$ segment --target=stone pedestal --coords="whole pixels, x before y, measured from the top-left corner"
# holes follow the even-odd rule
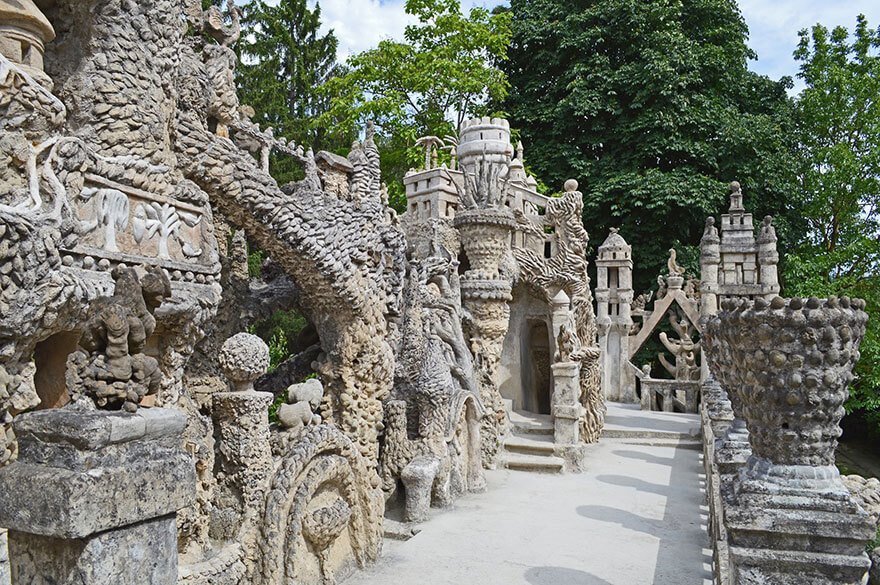
[[[176,511],[194,502],[196,480],[194,464],[179,446],[186,419],[181,412],[163,409],[141,409],[135,414],[100,411],[85,412],[62,409],[21,414],[14,423],[20,449],[18,461],[0,471],[0,526],[7,528],[12,583],[40,585],[171,585],[177,583],[177,548]]]
[[[225,463],[235,470],[236,482],[240,490],[246,507],[258,503],[263,487],[272,471],[273,464],[271,454],[268,409],[274,398],[271,393],[251,391],[243,392],[222,392],[213,394],[213,419],[219,432],[221,446],[220,451]]]
[[[843,483],[834,462],[834,452],[840,432],[839,425],[867,319],[863,301],[846,298],[774,299],[770,301],[725,301],[718,319],[711,322],[707,336],[722,385],[728,388],[735,413],[746,421],[751,454],[740,470],[723,515],[728,539],[731,577],[733,585],[855,585],[865,583],[870,562],[864,548],[876,534],[876,521],[857,504]],[[738,428],[738,418],[727,432],[729,438]]]
[[[407,522],[422,522],[427,518],[431,503],[431,497],[432,487],[440,467],[440,461],[434,456],[417,456],[402,470],[401,479],[405,488],[405,518]]]
[[[581,443],[580,432],[580,422],[585,413],[585,409],[579,402],[580,387],[579,382],[580,364],[573,362],[562,362],[551,365],[554,385],[551,410],[554,422],[554,433],[555,451],[557,455],[565,459],[567,469],[571,471],[579,471],[582,466],[583,458],[585,454],[585,446]]]

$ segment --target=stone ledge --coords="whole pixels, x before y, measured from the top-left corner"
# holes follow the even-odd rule
[[[65,408],[31,412],[16,418],[14,424],[15,433],[19,440],[35,439],[42,443],[59,444],[68,444],[80,450],[95,450],[114,444],[124,443],[140,439],[157,439],[180,436],[186,424],[186,417],[182,412],[166,409],[153,409],[143,408],[133,414],[116,411],[79,411]]]
[[[178,445],[186,421],[183,413],[165,409],[144,409],[135,414],[98,411],[85,412],[68,409],[58,409],[22,414],[16,419],[15,428],[19,432],[21,450],[18,461],[0,471],[0,526],[28,534],[65,538],[81,538],[100,532],[172,514],[194,502],[196,478],[194,462]]]

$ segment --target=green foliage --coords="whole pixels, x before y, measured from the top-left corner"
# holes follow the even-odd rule
[[[512,88],[505,104],[513,125],[521,128],[527,160],[553,188],[559,188],[568,177],[578,179],[585,194],[585,224],[600,243],[610,227],[618,227],[636,251],[636,290],[648,288],[674,242],[699,242],[705,218],[726,208],[727,183],[734,179],[742,182],[749,207],[759,214],[793,212],[791,103],[785,92],[790,80],[775,82],[747,71],[747,60],[755,56],[746,44],[747,28],[734,0],[601,0],[572,2],[565,0],[511,0],[513,39],[506,68]],[[785,217],[777,230],[783,242],[790,232]]]
[[[834,294],[865,298],[871,318],[861,350],[862,356],[856,368],[857,379],[852,386],[848,410],[864,410],[875,424],[880,424],[880,222],[880,99],[880,30],[871,30],[864,16],[859,16],[852,36],[843,26],[830,31],[820,24],[802,32],[795,56],[800,63],[800,76],[806,85],[796,104],[798,141],[800,145],[797,179],[804,201],[804,214],[808,228],[795,253],[790,254],[786,272],[786,295],[822,296]]]
[[[492,64],[505,58],[510,36],[510,15],[506,13],[493,14],[481,7],[472,8],[468,16],[464,15],[458,0],[406,0],[406,12],[418,18],[418,23],[406,27],[403,41],[384,40],[375,48],[350,57],[346,74],[328,80],[320,91],[330,99],[330,106],[318,123],[339,125],[344,131],[353,132],[372,119],[386,137],[380,145],[383,177],[392,196],[403,188],[399,183],[407,170],[418,163],[422,154],[412,146],[421,135],[443,136],[454,133],[467,116],[487,114],[489,102],[504,99],[508,86],[505,74]]]
[[[337,39],[332,31],[324,35],[318,34],[321,23],[319,6],[309,10],[307,0],[281,0],[273,6],[262,0],[252,0],[242,7],[242,22],[243,32],[239,47],[241,62],[237,70],[237,81],[241,100],[256,110],[254,121],[265,127],[272,127],[276,135],[317,150],[324,149],[334,150],[350,142],[354,136],[329,132],[330,126],[314,123],[328,109],[328,99],[316,89],[342,70],[336,63]],[[300,178],[301,170],[296,162],[287,158],[279,157],[272,160],[273,175],[281,183]]]
[[[270,358],[270,365],[268,371],[272,371],[281,363],[289,357],[289,352],[287,338],[287,332],[280,330],[275,330],[272,335],[268,343]]]
[[[250,329],[252,333],[262,338],[270,348],[270,371],[291,356],[291,349],[296,347],[296,340],[298,335],[307,326],[307,321],[303,315],[295,310],[284,311],[278,310],[270,317],[254,324]]]
[[[248,253],[248,275],[252,278],[259,278],[261,275],[261,268],[265,258],[265,253],[257,248]]]

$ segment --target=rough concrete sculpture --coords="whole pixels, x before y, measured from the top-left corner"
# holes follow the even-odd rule
[[[679,317],[673,313],[669,320],[672,327],[679,335],[679,339],[670,339],[665,332],[661,332],[659,336],[661,342],[674,357],[674,363],[670,363],[663,354],[658,355],[659,361],[674,379],[681,381],[690,381],[699,380],[700,374],[700,367],[697,362],[698,355],[701,349],[699,342],[694,342],[692,336],[695,330],[686,318]]]
[[[406,309],[401,326],[394,391],[385,405],[386,436],[380,462],[384,490],[390,498],[395,492],[404,470],[418,457],[438,461],[438,470],[433,474],[428,503],[446,507],[456,497],[464,493],[483,490],[480,424],[485,413],[474,373],[474,363],[462,329],[463,313],[457,262],[441,246],[425,259],[412,261],[403,303]],[[406,491],[407,502],[417,496]]]
[[[322,423],[321,418],[317,412],[322,401],[324,392],[322,384],[316,379],[310,379],[302,383],[290,385],[287,389],[287,403],[280,406],[277,412],[279,423],[287,429],[295,433],[305,426]]]
[[[744,467],[732,498],[723,515],[730,543],[729,555],[731,576],[736,584],[773,583],[859,583],[870,565],[863,546],[874,537],[876,526],[871,516],[853,500],[834,464],[834,449],[841,432],[839,424],[867,318],[863,301],[832,297],[825,300],[776,297],[770,301],[759,298],[754,301],[726,300],[711,333],[713,350],[720,345],[731,353],[733,367],[721,366],[725,386],[736,396],[749,430],[752,453]]]
[[[65,0],[48,5],[44,16],[34,7],[20,27],[31,35],[35,46],[58,32],[54,43],[45,44],[45,63],[1,50],[0,74],[4,97],[0,111],[0,147],[9,164],[0,170],[0,267],[0,368],[3,460],[16,457],[10,419],[37,405],[57,406],[67,391],[55,383],[87,322],[88,303],[113,293],[112,271],[157,266],[170,280],[170,298],[155,312],[155,333],[146,343],[162,374],[156,402],[187,412],[186,448],[196,456],[199,483],[195,505],[179,513],[180,547],[185,553],[187,578],[196,582],[204,575],[233,577],[245,564],[233,554],[211,555],[209,537],[213,507],[226,496],[216,493],[215,455],[234,444],[214,445],[213,421],[202,414],[182,382],[187,360],[220,299],[218,246],[209,195],[231,223],[246,228],[296,279],[305,312],[334,318],[316,320],[324,343],[319,365],[329,390],[321,411],[355,440],[370,463],[352,460],[371,507],[364,534],[378,531],[381,500],[372,498],[382,414],[381,399],[390,391],[393,353],[387,339],[387,315],[395,314],[404,271],[404,238],[382,204],[375,147],[369,136],[363,148],[367,163],[352,171],[358,178],[359,208],[342,199],[324,196],[314,159],[291,144],[248,126],[235,95],[233,80],[236,11],[230,5],[228,20],[215,9],[203,14],[197,2],[124,2],[113,0],[90,7]],[[291,199],[265,172],[265,165],[235,144],[236,132],[259,143],[262,160],[268,148],[303,162],[307,180],[288,189],[299,194]],[[339,401],[357,398],[362,408],[350,409]],[[188,35],[184,14],[197,33]]]
[[[73,401],[77,402],[84,396],[90,398],[98,408],[120,408],[133,413],[145,396],[159,393],[163,375],[156,359],[143,353],[147,340],[156,328],[155,311],[171,294],[170,279],[159,269],[151,269],[141,280],[134,269],[121,266],[113,270],[115,288],[113,296],[96,298],[89,306],[84,331],[79,341],[80,348],[68,357],[66,376],[67,389]]]
[[[696,385],[697,332],[724,296],[766,297],[778,293],[776,235],[768,217],[756,237],[737,185],[718,229],[708,220],[702,241],[702,282],[684,274],[673,253],[652,305],[650,295],[632,301],[632,249],[614,232],[599,249],[596,314],[590,289],[582,194],[570,179],[560,197],[543,196],[526,170],[523,145],[511,146],[508,122],[493,117],[467,121],[457,137],[425,137],[425,169],[406,175],[407,211],[400,219],[388,206],[372,123],[346,156],[310,150],[254,123],[255,110],[240,103],[234,84],[241,15],[233,2],[204,9],[198,0],[0,1],[0,421],[0,481],[17,488],[37,470],[48,486],[84,476],[82,461],[105,473],[93,492],[72,488],[60,496],[12,488],[0,491],[0,524],[14,529],[9,539],[34,554],[23,560],[12,551],[13,573],[24,582],[59,566],[44,538],[81,539],[87,554],[81,562],[137,583],[136,569],[153,582],[195,585],[335,583],[377,559],[381,549],[385,506],[401,495],[411,521],[467,492],[486,489],[483,468],[507,459],[509,411],[534,409],[552,419],[552,455],[562,455],[568,469],[580,468],[584,443],[599,440],[605,415],[604,397],[636,401],[633,356],[674,303],[682,313],[678,339],[663,338],[675,359],[674,377]],[[864,519],[826,465],[836,412],[803,408],[820,395],[836,408],[855,348],[859,318],[844,341],[843,300],[801,310],[807,325],[787,321],[793,300],[780,309],[784,323],[772,336],[801,327],[815,343],[806,352],[793,340],[773,340],[787,356],[768,383],[781,391],[725,394],[767,374],[753,352],[732,329],[705,342],[714,360],[700,360],[707,429],[711,525],[731,543],[726,557],[762,572],[760,553],[779,543],[778,533],[749,532],[760,518],[789,520],[782,501],[793,486],[808,505],[795,520],[814,527],[817,510],[847,520],[851,538],[820,526],[844,566],[856,570]],[[242,331],[261,316],[295,306],[309,323],[299,353],[270,373],[267,345]],[[301,164],[303,180],[279,186],[270,173],[278,156]],[[248,244],[268,254],[259,283],[248,278]],[[734,472],[749,452],[744,419],[753,426],[754,457],[739,485]],[[49,528],[53,513],[82,521],[74,531]],[[146,545],[156,563],[119,565]],[[158,405],[132,413],[85,410],[91,401],[109,410]],[[824,584],[824,564],[805,572]],[[803,532],[789,532],[789,546],[804,542]],[[269,422],[272,402],[280,403],[277,424]],[[117,480],[144,498],[100,481]],[[440,165],[440,149],[451,154],[449,167]],[[102,516],[92,496],[113,509]],[[811,490],[818,476],[829,493]],[[79,407],[62,409],[71,393]],[[113,554],[88,556],[99,545]]]

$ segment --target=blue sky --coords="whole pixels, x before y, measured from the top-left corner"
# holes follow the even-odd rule
[[[856,16],[860,13],[865,14],[873,28],[880,25],[880,0],[740,0],[739,4],[750,30],[750,46],[758,53],[759,59],[750,65],[753,70],[777,79],[785,75],[795,76],[798,68],[791,55],[798,42],[798,31],[819,22],[829,27],[843,25],[850,29],[854,28]],[[404,11],[404,0],[320,0],[325,28],[334,28],[340,41],[340,60],[344,60],[348,55],[370,48],[383,38],[400,38],[405,25],[411,21]],[[476,4],[491,7],[500,1],[462,0],[462,4],[468,7]]]

